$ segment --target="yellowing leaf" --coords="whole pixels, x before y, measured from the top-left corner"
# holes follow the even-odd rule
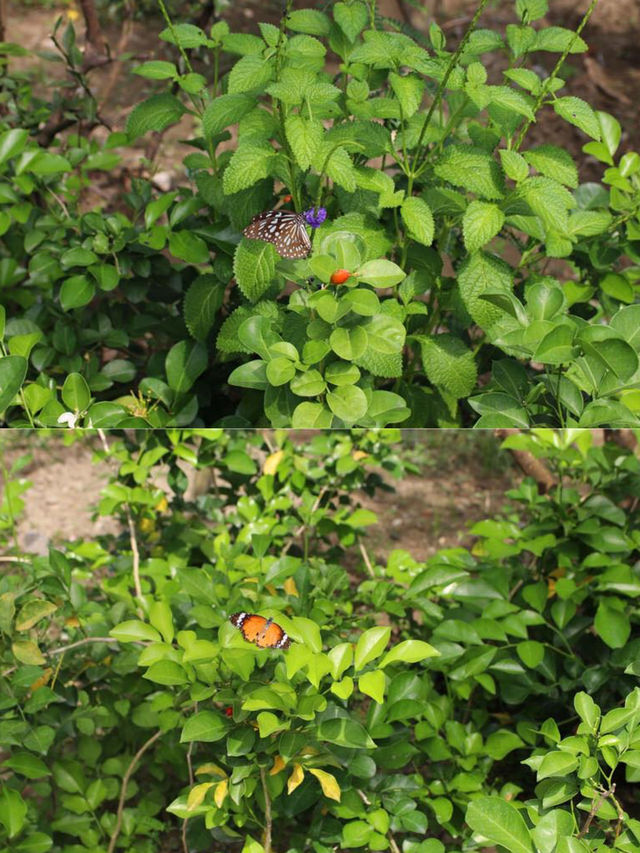
[[[293,577],[288,577],[285,581],[283,586],[285,591],[288,595],[292,595],[298,597],[299,597],[299,593]]]
[[[142,518],[139,522],[139,528],[142,534],[147,534],[151,532],[155,529],[155,520],[150,518]]]
[[[154,508],[159,512],[166,512],[168,508],[168,501],[164,495],[156,504]]]
[[[34,598],[23,605],[16,617],[15,627],[19,631],[30,630],[37,622],[56,611],[58,608],[56,604],[47,600]]]
[[[70,627],[80,627],[80,621],[76,615],[68,617],[65,621],[65,626]]]
[[[263,468],[263,474],[268,475],[275,475],[280,462],[284,456],[284,451],[280,450],[269,455],[266,459]]]
[[[303,769],[299,763],[295,763],[291,774],[288,780],[287,785],[287,790],[290,795],[302,782],[304,778],[304,773]]]
[[[225,779],[217,784],[214,794],[214,801],[217,807],[221,808],[224,801],[227,795],[228,789],[228,781],[229,780]]]
[[[269,775],[275,775],[285,768],[285,764],[281,756],[278,753],[275,757],[273,767],[269,770]]]
[[[226,778],[227,776],[226,772],[222,768],[216,764],[211,762],[208,762],[198,767],[195,771],[195,775],[209,775],[218,776],[222,778]]]
[[[331,774],[322,770],[316,769],[310,769],[309,772],[317,778],[321,784],[322,790],[325,796],[340,802],[341,798],[341,790],[334,776]]]
[[[44,657],[35,643],[31,641],[19,640],[12,643],[12,649],[14,654],[18,661],[22,663],[34,665],[41,665],[46,662]]]
[[[548,589],[547,598],[549,599],[555,596],[556,592],[556,581],[552,578],[548,578]]]
[[[207,792],[215,783],[211,782],[206,782],[195,786],[195,787],[190,790],[187,800],[187,811],[192,811],[198,807],[202,803]]]
[[[357,461],[368,457],[368,454],[366,452],[359,450],[354,450],[351,455],[354,460]]]
[[[53,672],[53,668],[47,668],[40,677],[35,680],[30,686],[31,693],[37,690],[41,687],[46,685],[49,681]]]

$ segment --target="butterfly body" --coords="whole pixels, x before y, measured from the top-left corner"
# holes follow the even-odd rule
[[[230,622],[241,631],[243,637],[246,641],[251,642],[261,648],[287,649],[290,644],[290,639],[286,632],[270,618],[244,612],[239,612],[230,616]]]
[[[268,210],[254,216],[250,223],[243,231],[244,236],[253,239],[272,243],[282,257],[294,259],[305,258],[311,250],[311,242],[306,230],[306,218],[301,214],[285,210]]]

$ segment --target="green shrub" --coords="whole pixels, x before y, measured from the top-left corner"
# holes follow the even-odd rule
[[[77,135],[57,140],[58,154],[40,150],[27,136],[18,96],[10,88],[7,128],[0,138],[0,294],[8,316],[0,365],[0,408],[10,424],[112,426],[259,425],[308,427],[476,425],[482,427],[638,425],[637,305],[640,155],[632,151],[616,157],[622,131],[616,119],[563,92],[562,61],[588,49],[580,34],[594,3],[576,31],[539,25],[547,0],[517,0],[518,21],[501,33],[478,27],[483,0],[457,49],[447,49],[445,34],[434,22],[426,38],[376,14],[375,5],[353,0],[323,10],[287,8],[279,27],[261,22],[260,34],[234,33],[220,20],[209,31],[168,20],[160,39],[177,47],[178,62],[150,60],[134,72],[172,87],[139,102],[127,119],[127,136],[113,134],[103,149]],[[96,169],[114,168],[114,147],[174,124],[188,112],[197,120],[192,152],[184,160],[190,184],[159,196],[142,180],[125,196],[127,211],[80,213],[78,195]],[[325,207],[329,217],[314,233],[310,258],[283,260],[271,244],[241,236],[252,217],[290,196],[296,212]],[[551,142],[527,148],[527,131],[540,113],[551,111],[589,138],[583,150],[606,166],[602,184],[580,183],[577,165],[568,152]],[[80,58],[69,27],[62,48],[75,75]],[[551,74],[540,76],[538,60],[547,53],[559,57]],[[504,70],[489,82],[484,65],[495,59]]]
[[[499,846],[514,853],[583,853],[613,849],[633,853],[640,843],[637,791],[640,711],[637,654],[638,643],[637,500],[623,514],[619,498],[639,494],[640,466],[633,454],[616,446],[592,447],[588,433],[542,433],[514,438],[562,472],[562,484],[546,498],[526,479],[514,492],[506,515],[478,523],[473,547],[442,550],[422,564],[404,550],[392,551],[383,565],[355,560],[373,514],[358,507],[356,490],[382,487],[381,468],[401,477],[406,470],[396,432],[321,433],[298,447],[285,433],[253,434],[174,430],[126,436],[97,453],[115,472],[99,498],[98,513],[121,519],[123,534],[51,548],[48,556],[21,555],[11,544],[24,483],[5,490],[0,529],[15,559],[0,578],[0,740],[7,748],[0,762],[0,843],[10,851],[153,851],[171,844],[171,833],[182,833],[187,850],[240,849],[250,853],[359,848],[408,853],[440,853]],[[227,618],[239,609],[271,616],[293,639],[287,650],[260,650],[245,641]],[[208,489],[188,487],[187,472],[207,478]],[[24,456],[4,479],[18,475]]]

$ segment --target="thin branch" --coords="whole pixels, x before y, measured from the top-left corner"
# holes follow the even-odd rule
[[[603,790],[597,800],[592,802],[592,805],[584,824],[577,836],[578,839],[583,838],[586,834],[603,801],[613,794],[615,791],[615,784],[608,790]]]
[[[31,558],[10,556],[0,556],[0,562],[10,562],[27,563],[31,563]]]
[[[128,783],[130,778],[134,771],[138,762],[146,750],[163,734],[161,729],[147,740],[134,756],[128,767],[123,779],[118,806],[116,825],[111,836],[107,853],[113,853],[121,827]]]
[[[61,654],[63,654],[67,651],[92,643],[119,643],[119,641],[112,637],[87,637],[72,643],[55,649],[45,650],[43,654],[50,656]]]
[[[375,574],[368,554],[362,542],[359,542],[359,549],[363,559],[364,563],[371,578],[375,578]]]
[[[140,559],[134,524],[129,505],[126,511],[130,537],[130,541],[133,558],[133,577],[136,597],[142,605],[143,598],[140,580]]]
[[[264,768],[260,766],[260,774],[265,802],[265,825],[263,839],[263,845],[265,853],[272,853],[272,822],[271,801],[266,782],[266,778]]]
[[[191,757],[194,743],[194,741],[191,741],[186,755],[188,768],[190,788],[194,786],[194,776]],[[183,853],[189,853],[186,836],[187,828],[189,817],[186,817],[183,821],[181,836],[182,841]],[[195,711],[197,712],[198,705],[195,702]]]
[[[280,553],[281,556],[284,556],[292,546],[294,542],[305,530],[307,525],[303,522],[295,532],[289,541],[284,547]],[[320,491],[310,511],[309,516],[311,516],[318,508],[321,501],[328,489],[328,487],[323,487]]]

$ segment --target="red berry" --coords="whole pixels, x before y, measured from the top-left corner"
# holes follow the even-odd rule
[[[225,713],[227,717],[232,717],[233,715],[233,708],[230,706],[229,706],[225,709]]]
[[[331,276],[330,280],[332,284],[342,284],[350,277],[351,273],[344,269],[337,269]]]

